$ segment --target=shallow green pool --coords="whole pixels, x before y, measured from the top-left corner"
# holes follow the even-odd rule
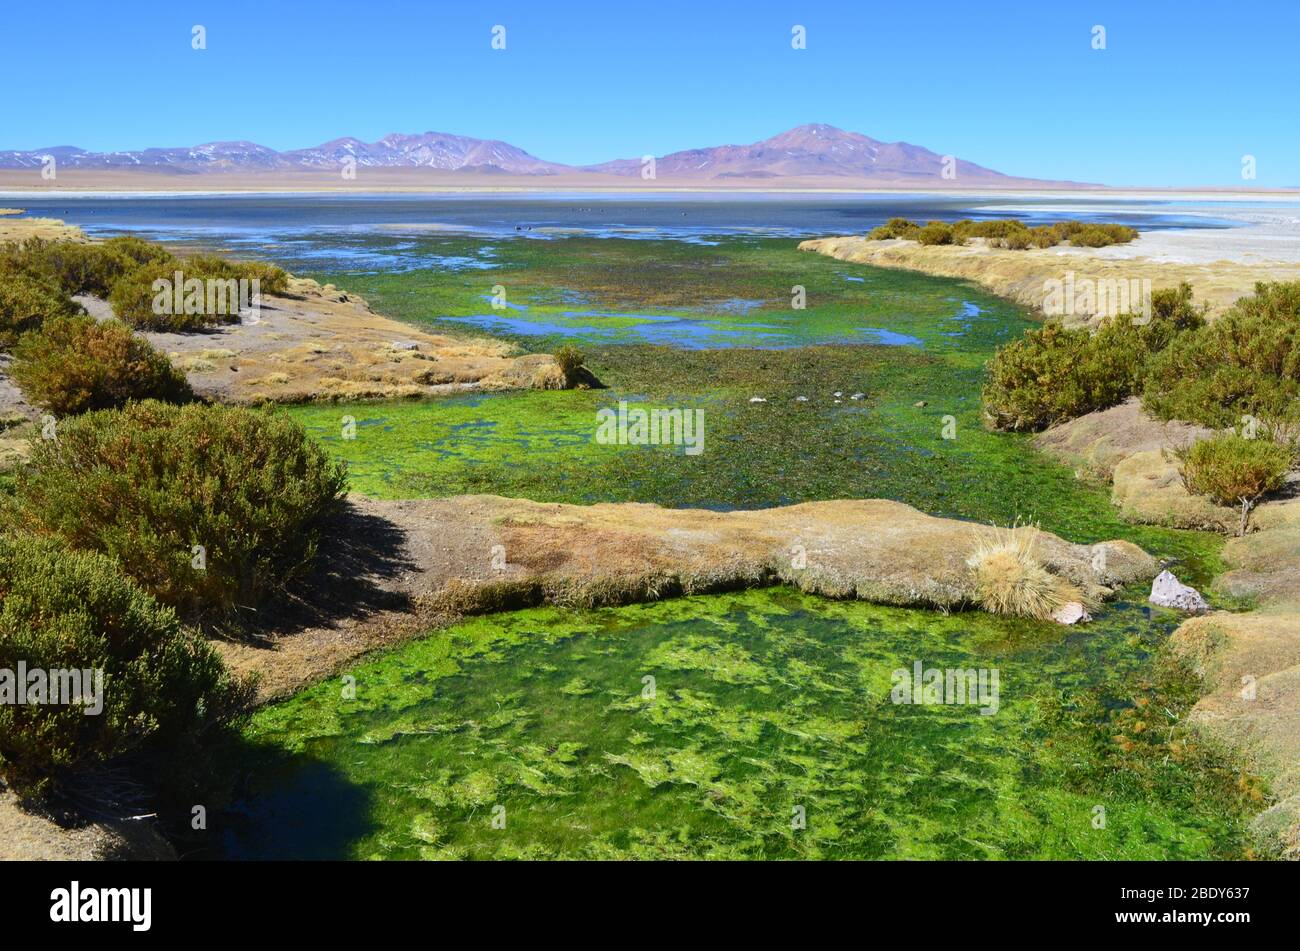
[[[952,615],[819,600],[781,588],[582,613],[542,608],[473,620],[355,668],[355,699],[346,698],[343,680],[332,680],[258,713],[237,756],[248,784],[222,823],[225,854],[237,857],[463,858],[553,857],[830,858],[1187,858],[1237,854],[1241,818],[1199,771],[1155,759],[1154,773],[1138,784],[1092,747],[1109,728],[1043,716],[1061,704],[1087,712],[1131,705],[1142,693],[1143,667],[1177,618],[1121,603],[1087,628],[1074,630],[977,614]],[[922,668],[998,671],[996,703],[895,704],[892,674]],[[1163,712],[1151,716],[1146,738],[1164,737],[1172,720]]]

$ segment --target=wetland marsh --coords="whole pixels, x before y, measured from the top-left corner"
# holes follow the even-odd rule
[[[467,858],[1109,858],[1240,856],[1244,818],[1262,794],[1229,762],[1173,736],[1178,717],[1196,697],[1188,672],[1166,666],[1158,649],[1179,618],[1141,605],[1141,593],[1102,608],[1093,622],[1074,630],[1039,622],[828,601],[779,588],[588,611],[550,607],[471,619],[355,665],[355,697],[332,679],[258,712],[233,756],[244,779],[232,794],[220,851],[234,857]],[[486,492],[560,502],[637,501],[728,510],[852,496],[894,498],[935,514],[1003,524],[1031,520],[1076,542],[1127,537],[1201,583],[1220,570],[1216,537],[1120,522],[1104,491],[1035,452],[1023,437],[987,432],[978,419],[982,366],[994,349],[1032,323],[1018,307],[955,282],[849,265],[798,253],[783,239],[740,237],[700,243],[580,238],[494,242],[491,268],[312,274],[367,298],[378,312],[440,328],[469,317],[529,350],[576,342],[607,389],[487,394],[397,403],[313,404],[287,408],[329,452],[348,463],[354,491],[390,499]],[[596,444],[596,410],[622,401],[705,409],[706,450]],[[971,706],[900,706],[890,701],[890,672],[919,662],[941,668],[1000,670],[1003,697],[995,716]],[[463,238],[433,237],[421,255],[473,257]],[[509,324],[489,325],[492,284],[507,288]],[[862,328],[875,326],[915,341],[900,346],[863,343]],[[648,343],[637,327],[667,328],[672,343]],[[790,287],[802,281],[808,308],[791,309]]]

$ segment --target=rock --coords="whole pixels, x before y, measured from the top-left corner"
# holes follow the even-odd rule
[[[920,400],[914,403],[914,407],[919,408],[924,408],[929,404],[924,400]]]
[[[1091,617],[1086,610],[1083,604],[1077,601],[1072,601],[1061,606],[1052,616],[1052,620],[1058,623],[1066,625],[1072,625],[1077,623],[1090,621]]]
[[[843,394],[842,391],[835,391],[832,395],[837,398],[842,397]]]
[[[421,348],[418,342],[410,340],[394,340],[389,343],[389,347],[393,350],[406,351],[417,351]]]
[[[755,396],[749,399],[750,404],[757,403],[763,403],[767,402],[766,398]]]
[[[1159,606],[1174,608],[1181,610],[1198,612],[1208,610],[1209,605],[1197,590],[1180,582],[1171,572],[1164,570],[1155,578],[1149,598],[1150,602]]]
[[[861,400],[865,398],[865,394],[860,392],[851,395],[850,398],[852,400]]]
[[[794,399],[799,402],[805,402],[809,399],[805,396],[798,396]]]

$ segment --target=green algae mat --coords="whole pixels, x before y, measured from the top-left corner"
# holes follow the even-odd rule
[[[257,714],[238,756],[249,781],[223,821],[225,855],[243,858],[1021,858],[1154,859],[1234,855],[1243,811],[1235,771],[1203,753],[1169,751],[1168,730],[1191,695],[1148,679],[1150,655],[1179,619],[1122,603],[1078,630],[974,614],[948,616],[817,599],[780,588],[597,611],[537,609],[470,621],[382,656]],[[896,670],[911,672],[919,662],[925,669],[997,671],[997,689],[970,703],[895,703]]]
[[[255,715],[240,744],[224,751],[241,780],[221,818],[223,854],[240,857],[459,858],[1198,858],[1242,855],[1242,821],[1263,795],[1246,776],[1172,732],[1197,693],[1191,676],[1164,663],[1158,650],[1179,618],[1145,608],[1137,591],[1081,628],[834,602],[773,589],[598,611],[541,609],[475,619],[385,654]],[[742,237],[698,242],[566,238],[512,241],[429,238],[426,253],[460,265],[398,273],[313,275],[366,296],[378,311],[432,328],[489,331],[536,351],[576,342],[607,390],[477,395],[424,401],[303,406],[287,410],[350,469],[353,490],[388,499],[486,492],[562,502],[634,501],[731,510],[847,496],[894,498],[935,514],[1002,524],[1029,520],[1078,542],[1125,537],[1178,564],[1180,576],[1202,585],[1220,568],[1215,537],[1119,522],[1104,491],[1036,453],[1024,438],[984,431],[977,406],[984,364],[995,348],[1032,324],[1020,309],[961,283],[857,266],[795,251],[791,241]],[[605,445],[595,439],[597,411],[623,403],[704,410],[705,450]],[[896,703],[897,670],[997,676],[997,703]]]

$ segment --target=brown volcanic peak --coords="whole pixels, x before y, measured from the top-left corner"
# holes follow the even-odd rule
[[[661,177],[706,179],[720,177],[811,177],[832,176],[883,179],[940,179],[943,156],[921,147],[902,142],[887,143],[825,124],[805,124],[749,145],[727,145],[676,152],[656,159],[656,175]],[[955,160],[959,179],[1006,179],[1005,175],[962,160]],[[594,171],[629,175],[641,172],[639,160],[621,160],[589,167]]]

